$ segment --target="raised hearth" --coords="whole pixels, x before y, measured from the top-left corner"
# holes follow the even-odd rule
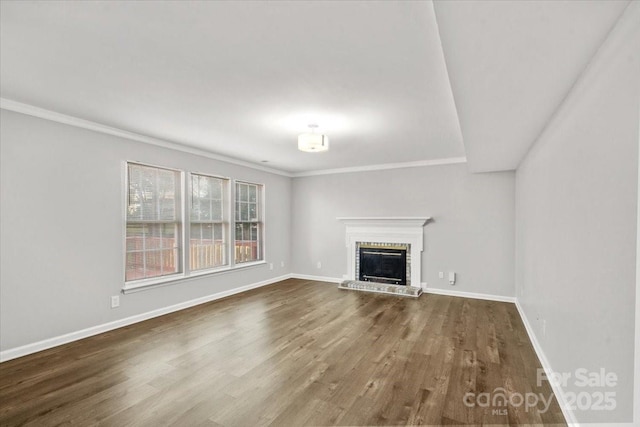
[[[423,249],[423,228],[430,218],[426,217],[341,217],[337,219],[345,223],[346,228],[345,241],[347,248],[347,260],[348,272],[345,278],[352,286],[339,286],[344,289],[372,290],[374,292],[385,292],[380,289],[388,289],[385,293],[402,294],[393,288],[384,288],[377,285],[405,287],[411,296],[419,296],[421,287],[421,253]],[[363,250],[367,251],[367,256],[363,257]],[[370,283],[369,287],[362,285],[362,283]]]
[[[378,293],[390,294],[409,297],[419,297],[422,293],[422,289],[410,286],[387,284],[363,281],[359,281],[345,280],[337,286],[341,289],[354,290]]]

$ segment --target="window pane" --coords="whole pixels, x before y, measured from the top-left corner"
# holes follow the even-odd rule
[[[212,184],[211,193],[211,197],[214,199],[221,200],[222,198],[222,188],[223,180],[221,179],[215,179]]]
[[[145,271],[145,277],[150,277],[161,276],[162,272],[161,265],[162,265],[161,258],[161,251],[157,250],[152,251],[147,251],[144,253]]]
[[[199,185],[199,191],[197,195],[198,198],[203,199],[208,199],[210,198],[211,190],[211,181],[208,177],[202,176],[196,176],[198,177]]]
[[[261,225],[260,221],[261,213],[261,195],[262,185],[242,183],[238,182],[236,186],[235,214],[234,216],[236,221],[235,257],[237,263],[250,261],[254,261],[262,259],[261,249],[262,245],[260,231]]]
[[[214,265],[219,266],[227,264],[226,259],[227,259],[226,248],[226,243],[223,238],[224,234],[223,228],[223,224],[214,224],[214,241],[213,245],[214,249]]]
[[[248,208],[248,204],[244,202],[241,202],[240,206],[241,218],[242,221],[248,221],[249,219]]]
[[[215,224],[214,227],[214,239],[217,241],[222,241],[223,237],[223,224]]]
[[[202,224],[202,235],[203,243],[210,244],[211,244],[213,237],[213,226],[210,222],[206,224]]]
[[[144,249],[144,239],[143,226],[139,224],[128,224],[126,232],[126,248],[127,252]]]
[[[194,220],[212,220],[210,219],[222,220],[222,208],[224,195],[223,194],[224,179],[197,175],[192,175],[192,211],[190,217]]]
[[[241,223],[237,224],[236,223],[235,231],[235,237],[236,241],[240,241],[243,240],[242,235],[242,231],[243,227]]]
[[[144,224],[145,236],[145,250],[154,249],[158,249],[162,248],[161,229],[161,225],[157,224]]]
[[[191,194],[190,217],[191,220],[198,220],[199,218],[200,207],[199,206],[199,199],[198,195],[200,194],[200,182],[199,177],[195,175],[191,175]]]
[[[144,278],[144,252],[134,252],[132,253],[127,253],[126,264],[126,272],[125,277],[127,281],[136,280]]]
[[[242,234],[243,238],[242,240],[246,241],[250,240],[250,235],[249,228],[250,224],[246,223],[243,223],[243,230]]]
[[[260,259],[259,252],[259,242],[255,241],[251,243],[251,251],[252,249],[251,256],[252,260],[258,260]]]
[[[204,224],[191,224],[190,243],[190,267],[192,270],[196,270],[207,267],[206,256],[206,245],[203,241],[202,235]]]
[[[192,198],[196,200],[199,196],[200,192],[200,180],[198,175],[191,175],[191,186]]]
[[[191,225],[189,260],[191,270],[207,269],[227,264],[227,244],[224,240],[223,228],[229,225],[221,224],[217,221],[224,221],[225,215],[223,209],[225,202],[225,190],[228,180],[202,175],[192,174],[192,183],[197,181],[197,185],[192,185],[192,210],[190,217],[192,221]]]
[[[192,270],[197,270],[211,268],[224,265],[226,264],[225,247],[225,243],[222,238],[222,224],[193,224],[190,245],[190,265]]]
[[[211,220],[211,201],[207,199],[204,199],[199,201],[199,220],[204,221]]]
[[[177,272],[179,263],[178,262],[178,253],[177,249],[162,250],[162,255],[163,267],[162,265],[163,274],[172,274]]]
[[[218,200],[213,200],[212,203],[212,212],[211,210],[212,218],[213,220],[220,221],[223,219],[222,214],[222,201]]]
[[[200,204],[200,200],[198,199],[193,199],[192,197],[190,208],[189,216],[191,221],[196,221],[200,220],[201,214]]]
[[[160,169],[157,169],[158,187],[158,193],[157,197],[158,203],[158,220],[170,221],[176,219],[176,205],[175,201],[176,181],[176,173],[172,171]]]
[[[154,169],[140,166],[138,166],[141,170],[140,176],[141,180],[140,184],[141,192],[141,200],[142,208],[141,219],[148,220],[157,220],[157,212],[156,205],[157,201],[156,188],[156,174]]]
[[[125,280],[129,281],[155,277],[178,272],[180,266],[178,254],[179,253],[178,218],[179,193],[177,185],[179,181],[179,172],[166,169],[134,164],[128,164],[128,182],[126,242],[126,259]]]
[[[258,239],[258,225],[256,224],[251,224],[251,233],[250,239],[253,241],[257,241]]]
[[[174,249],[172,248],[177,248],[178,244],[176,237],[177,233],[176,224],[164,224],[160,227],[162,227],[161,238],[162,236],[162,248],[169,248]]]
[[[177,172],[164,169],[156,168],[133,164],[129,164],[128,168],[129,188],[127,215],[128,220],[163,220],[172,221],[176,219],[176,190]]]
[[[141,169],[128,166],[129,189],[127,215],[127,219],[141,219],[142,215],[142,191],[140,187],[141,177]]]
[[[202,231],[202,224],[199,224],[195,223],[197,224],[192,224],[190,228],[190,236],[191,244],[199,244],[202,237],[201,235]]]
[[[200,268],[200,248],[202,244],[202,239],[201,235],[202,231],[202,224],[192,224],[190,231],[190,268],[193,270]]]

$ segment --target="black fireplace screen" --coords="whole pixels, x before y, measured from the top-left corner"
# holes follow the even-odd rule
[[[377,248],[361,248],[359,252],[359,280],[364,281],[401,285],[407,285],[406,274],[406,259],[407,251],[403,249]]]

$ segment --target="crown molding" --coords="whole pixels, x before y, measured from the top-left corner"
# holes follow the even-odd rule
[[[113,127],[46,109],[4,98],[0,98],[0,108],[6,110],[20,113],[47,120],[101,133],[179,151],[249,168],[292,178],[323,175],[397,169],[416,167],[445,165],[467,163],[466,157],[461,157],[394,163],[350,167],[300,172],[289,172],[264,166],[247,161],[221,155],[205,150],[187,146],[176,142],[161,139]]]
[[[455,158],[450,158],[427,160],[407,162],[370,165],[332,169],[319,170],[313,171],[293,173],[291,174],[292,178],[301,177],[347,173],[365,172],[369,171],[386,170],[408,168],[414,167],[433,166],[466,163],[467,161],[466,157],[453,157]]]
[[[233,158],[213,153],[209,151],[186,146],[176,142],[164,140],[124,130],[68,115],[22,103],[4,98],[0,98],[0,108],[3,109],[28,115],[51,121],[110,135],[157,146],[171,149],[249,168],[279,175],[289,177],[293,176],[290,173],[280,170],[262,166],[254,163]]]

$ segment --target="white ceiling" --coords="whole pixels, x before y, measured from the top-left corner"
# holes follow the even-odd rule
[[[514,169],[563,99],[626,6],[626,1],[510,2],[435,2],[412,2],[0,2],[0,88],[2,97],[126,130],[295,173],[329,169],[456,158],[467,155],[472,171]],[[310,154],[297,151],[295,138],[312,121],[330,136],[331,148],[328,153]]]
[[[540,134],[623,12],[629,1],[575,1],[498,1],[473,2],[451,1],[435,1],[435,9],[465,145],[469,167],[474,172],[516,169],[521,160]]]
[[[268,166],[292,172],[464,156],[464,149],[431,3],[357,2],[88,2],[52,3],[2,2],[1,69],[2,97],[113,126],[258,163],[268,159]],[[331,151],[321,154],[302,153],[297,150],[297,134],[305,131],[312,120],[330,137]]]

